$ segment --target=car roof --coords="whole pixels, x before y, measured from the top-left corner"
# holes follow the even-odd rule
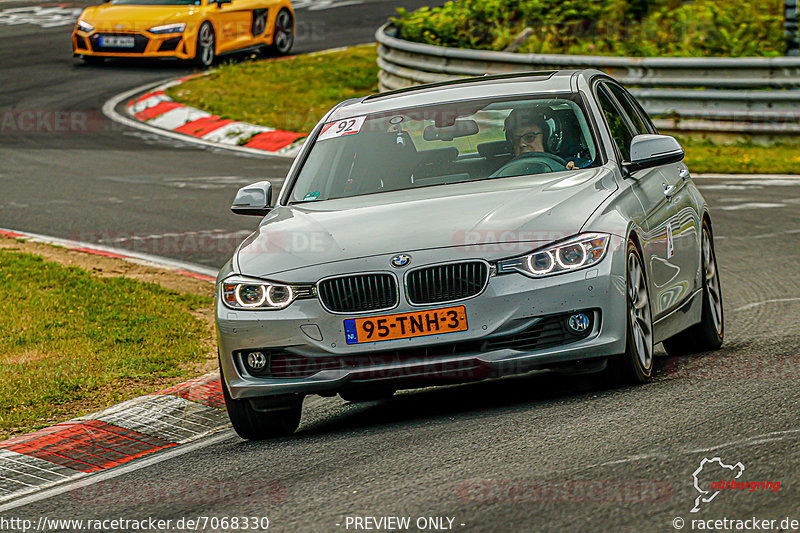
[[[341,103],[333,111],[327,120],[331,121],[369,114],[425,105],[489,97],[497,97],[554,93],[575,92],[574,78],[579,76],[589,79],[603,73],[593,69],[565,70],[535,71],[467,78],[405,88],[349,100]]]

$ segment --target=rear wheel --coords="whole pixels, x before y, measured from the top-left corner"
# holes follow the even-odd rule
[[[216,56],[215,43],[215,35],[212,25],[208,22],[204,22],[198,31],[194,61],[195,65],[201,68],[207,68],[212,65]]]
[[[273,43],[267,49],[268,53],[281,56],[286,55],[290,52],[294,42],[294,25],[291,13],[286,9],[282,9],[276,17],[275,26],[273,32]]]
[[[234,400],[230,395],[223,375],[220,368],[220,374],[224,399],[228,414],[232,425],[237,434],[245,440],[261,440],[274,437],[286,436],[292,434],[298,427],[302,411],[302,397],[295,395],[280,397],[251,400],[250,399]]]
[[[613,382],[634,383],[643,383],[651,380],[653,368],[653,349],[652,320],[647,280],[641,255],[634,243],[629,241],[627,249],[626,270],[627,333],[626,338],[626,349],[624,354],[609,358],[607,371]]]
[[[681,355],[718,349],[722,344],[724,336],[724,320],[721,288],[712,235],[708,224],[704,222],[701,239],[703,284],[702,289],[702,304],[701,321],[690,328],[664,341],[663,345],[669,355]]]

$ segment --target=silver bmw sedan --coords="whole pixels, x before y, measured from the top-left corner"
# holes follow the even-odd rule
[[[292,433],[298,426],[304,397],[310,393],[360,401],[387,398],[398,389],[477,380],[550,369],[600,373],[615,382],[647,382],[653,374],[653,345],[662,342],[670,354],[717,349],[724,335],[721,291],[708,206],[691,179],[680,144],[672,137],[658,134],[646,112],[619,83],[597,70],[537,72],[481,77],[399,90],[342,102],[326,114],[307,139],[274,201],[269,181],[241,188],[232,205],[234,213],[264,217],[219,273],[216,286],[216,313],[223,392],[233,427],[246,440]]]

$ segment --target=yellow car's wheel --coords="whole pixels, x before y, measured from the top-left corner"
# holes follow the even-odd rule
[[[294,42],[294,22],[291,13],[286,9],[281,9],[276,18],[273,36],[273,44],[267,49],[270,53],[278,55],[286,55],[290,52]]]
[[[198,32],[194,62],[198,67],[207,68],[213,64],[215,57],[215,35],[212,25],[208,22],[204,22],[201,26]]]

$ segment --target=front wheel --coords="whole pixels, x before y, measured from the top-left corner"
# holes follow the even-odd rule
[[[288,10],[284,8],[277,14],[273,34],[273,42],[267,49],[268,53],[281,56],[286,55],[291,51],[294,41],[294,24],[292,16]]]
[[[198,32],[196,46],[196,53],[193,61],[195,65],[201,68],[207,68],[212,65],[216,56],[215,41],[215,35],[212,25],[208,22],[204,22],[201,26]]]
[[[258,440],[291,435],[299,426],[302,410],[302,398],[294,395],[289,397],[259,400],[233,400],[229,392],[220,367],[220,375],[223,395],[227,411],[232,425],[237,434],[245,440]]]
[[[708,224],[704,222],[702,232],[701,242],[702,260],[702,302],[701,321],[688,329],[664,341],[663,345],[670,356],[715,350],[721,346],[724,338],[724,320],[721,288],[713,241]]]
[[[612,381],[626,383],[643,383],[651,380],[653,369],[653,349],[652,320],[647,279],[640,252],[633,242],[629,241],[627,247],[626,266],[626,292],[627,316],[626,349],[624,354],[609,358],[607,371]]]

